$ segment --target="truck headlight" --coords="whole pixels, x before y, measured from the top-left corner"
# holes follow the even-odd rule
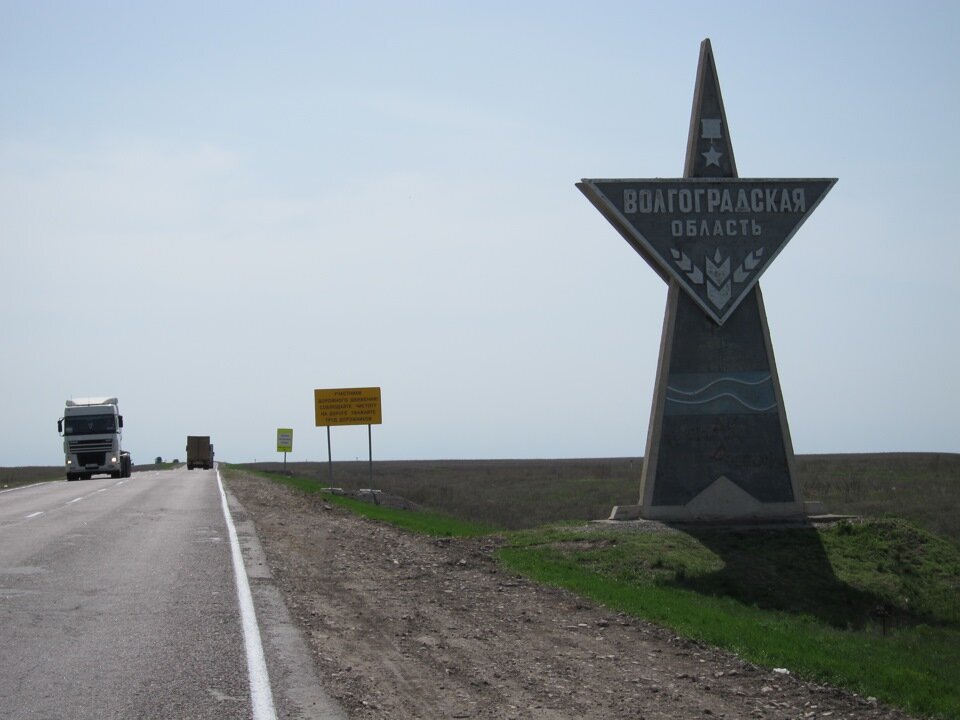
[[[118,462],[117,461],[117,457],[115,456],[111,458],[111,462],[114,463]]]
[[[72,459],[67,459],[66,463],[67,465],[71,465],[72,463]]]

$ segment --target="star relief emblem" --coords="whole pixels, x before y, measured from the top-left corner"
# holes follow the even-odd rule
[[[711,142],[710,149],[706,152],[700,154],[706,159],[706,165],[708,166],[713,165],[718,167],[720,166],[719,159],[722,157],[723,153],[717,150]]]

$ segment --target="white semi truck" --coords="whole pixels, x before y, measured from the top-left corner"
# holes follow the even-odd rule
[[[121,443],[123,419],[119,413],[117,397],[102,398],[84,398],[67,400],[63,418],[58,419],[58,431],[64,439],[65,469],[67,480],[88,479],[95,474],[110,474],[113,478],[130,477],[132,464],[129,453],[122,450]]]

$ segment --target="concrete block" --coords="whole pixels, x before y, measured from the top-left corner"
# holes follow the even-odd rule
[[[636,505],[614,506],[609,517],[609,520],[617,520],[622,521],[640,519],[642,506],[638,504]]]

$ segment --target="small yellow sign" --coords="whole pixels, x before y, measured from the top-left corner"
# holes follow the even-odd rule
[[[293,440],[293,429],[287,428],[277,428],[277,452],[292,452]]]
[[[314,389],[316,426],[363,425],[382,424],[381,403],[381,391],[379,387],[328,389]]]

